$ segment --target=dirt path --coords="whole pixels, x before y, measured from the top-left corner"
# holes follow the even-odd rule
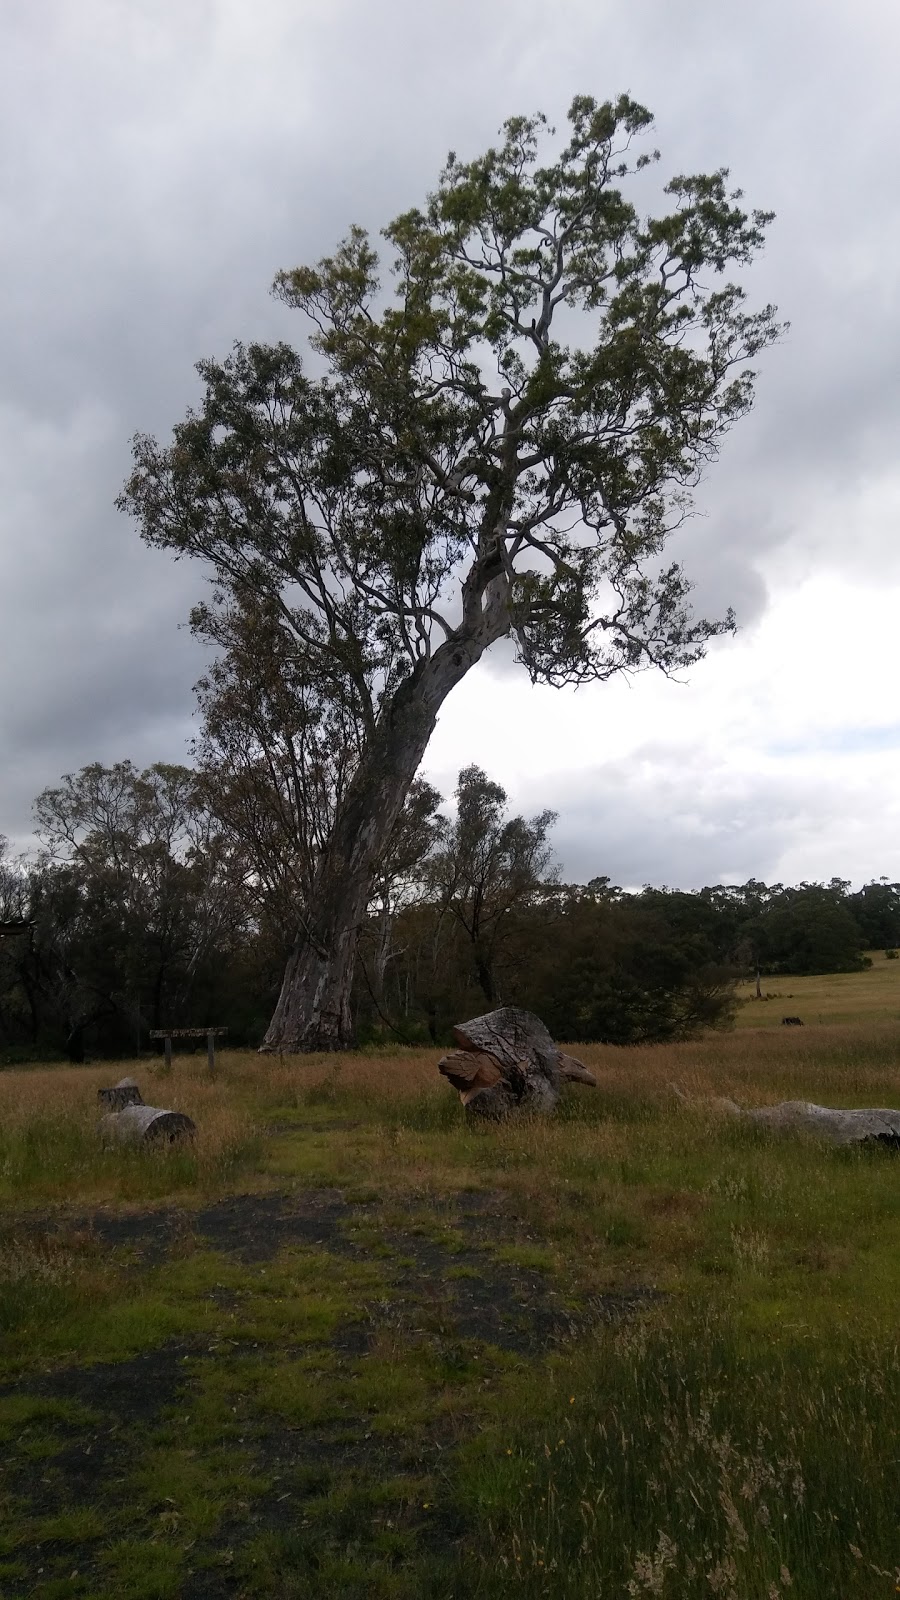
[[[36,1596],[170,1595],[195,1600],[231,1595],[302,1594],[329,1550],[366,1543],[367,1529],[389,1551],[389,1530],[402,1531],[408,1550],[453,1549],[463,1530],[449,1500],[426,1513],[405,1489],[381,1503],[384,1484],[427,1481],[442,1473],[455,1436],[444,1411],[403,1431],[379,1426],[378,1408],[352,1410],[353,1387],[365,1389],[383,1336],[442,1374],[443,1388],[465,1382],[470,1406],[473,1383],[491,1384],[492,1363],[512,1359],[529,1363],[569,1338],[587,1321],[625,1317],[646,1294],[603,1297],[573,1311],[548,1272],[496,1257],[497,1242],[528,1247],[520,1227],[504,1213],[501,1196],[482,1193],[416,1203],[404,1214],[373,1201],[350,1202],[336,1189],[232,1197],[196,1211],[171,1208],[129,1213],[105,1210],[29,1218],[24,1232],[34,1241],[86,1237],[99,1257],[112,1256],[131,1275],[166,1274],[168,1264],[209,1248],[247,1269],[248,1282],[287,1247],[351,1263],[378,1262],[385,1292],[360,1304],[318,1343],[303,1342],[305,1359],[319,1351],[328,1380],[351,1396],[333,1416],[297,1426],[280,1426],[240,1396],[264,1377],[267,1363],[295,1357],[285,1341],[173,1339],[124,1361],[69,1365],[20,1380],[14,1393],[33,1403],[33,1419],[7,1449],[2,1478],[7,1513],[23,1515],[33,1534],[10,1546],[0,1600]],[[110,1531],[66,1539],[72,1519],[115,1504],[124,1484],[136,1481],[146,1448],[172,1438],[172,1417],[192,1415],[210,1386],[221,1385],[231,1369],[242,1374],[232,1409],[241,1424],[223,1443],[223,1461],[237,1462],[249,1485],[207,1534],[186,1543],[177,1581],[129,1587],[103,1577]],[[134,1508],[134,1533],[151,1540],[179,1535],[179,1504],[158,1510],[151,1494]],[[300,1587],[253,1563],[256,1548],[281,1551]],[[50,1532],[58,1522],[58,1537],[38,1537],[40,1518]],[[323,1579],[308,1592],[332,1593]],[[123,1518],[109,1522],[122,1539]]]

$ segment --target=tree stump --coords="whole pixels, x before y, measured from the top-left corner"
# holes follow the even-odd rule
[[[125,1077],[112,1088],[97,1090],[98,1104],[107,1112],[118,1112],[130,1105],[143,1105],[142,1096],[135,1080],[129,1077]]]
[[[182,1113],[140,1104],[130,1103],[120,1110],[106,1115],[101,1122],[101,1135],[108,1142],[156,1147],[193,1140],[197,1129],[191,1118]]]
[[[469,1118],[500,1122],[517,1113],[551,1113],[558,1102],[563,1081],[570,1080],[596,1084],[596,1080],[583,1064],[558,1049],[543,1023],[534,1014],[518,1007],[503,1007],[453,1028],[453,1039],[460,1048],[442,1058],[437,1067],[457,1091]]]

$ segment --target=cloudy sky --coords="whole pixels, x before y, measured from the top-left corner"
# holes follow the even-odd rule
[[[319,257],[355,220],[375,229],[428,192],[449,148],[476,155],[508,114],[542,108],[559,121],[575,92],[605,98],[625,90],[654,109],[663,167],[673,172],[728,165],[750,202],[779,213],[768,247],[747,285],[756,301],[776,300],[792,331],[762,362],[756,411],[734,431],[678,546],[705,612],[733,603],[742,629],[678,685],[647,676],[571,693],[532,689],[501,649],[448,700],[427,760],[427,775],[449,794],[459,765],[476,760],[505,785],[516,808],[558,810],[555,840],[566,876],[696,886],[717,880],[900,877],[900,106],[900,10],[884,0],[588,0],[79,0],[4,0],[0,27],[0,831],[26,846],[33,795],[87,761],[186,759],[202,655],[182,622],[204,585],[199,570],[148,550],[114,506],[135,430],[165,434],[199,393],[192,363],[246,337],[301,339],[297,318],[267,296],[275,270]]]

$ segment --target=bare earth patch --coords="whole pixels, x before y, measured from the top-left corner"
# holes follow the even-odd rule
[[[248,1481],[247,1494],[190,1551],[175,1589],[159,1588],[190,1599],[280,1590],[250,1585],[242,1555],[261,1540],[289,1545],[311,1520],[306,1514],[336,1496],[331,1523],[338,1539],[360,1534],[353,1517],[379,1518],[354,1506],[354,1489],[398,1484],[387,1522],[411,1541],[452,1550],[463,1529],[450,1506],[428,1516],[412,1485],[432,1479],[456,1434],[444,1404],[423,1416],[421,1394],[397,1402],[411,1406],[409,1428],[382,1424],[379,1404],[336,1401],[334,1414],[286,1425],[239,1399],[273,1360],[290,1360],[298,1351],[289,1340],[233,1339],[224,1322],[221,1339],[199,1334],[170,1341],[125,1360],[62,1366],[0,1390],[34,1403],[35,1422],[8,1442],[3,1477],[8,1507],[24,1515],[34,1534],[15,1545],[7,1571],[19,1587],[0,1589],[4,1595],[106,1594],[97,1560],[124,1521],[113,1513],[94,1533],[78,1517],[110,1506],[139,1469],[148,1440],[173,1417],[190,1417],[206,1392],[235,1370],[233,1415],[241,1414],[240,1433],[228,1443]],[[246,1269],[247,1283],[287,1251],[325,1253],[337,1263],[377,1262],[384,1288],[361,1302],[322,1338],[302,1343],[310,1393],[330,1382],[338,1395],[370,1392],[369,1364],[376,1392],[391,1349],[427,1370],[435,1395],[458,1380],[468,1390],[492,1383],[497,1361],[537,1357],[567,1341],[585,1322],[626,1317],[649,1291],[603,1296],[577,1307],[563,1297],[549,1272],[528,1265],[529,1238],[495,1191],[417,1201],[402,1210],[374,1199],[349,1200],[336,1188],[234,1196],[192,1211],[183,1207],[31,1215],[15,1224],[16,1236],[33,1247],[61,1249],[71,1240],[101,1264],[112,1258],[128,1276],[166,1273],[171,1263],[189,1264],[194,1252],[214,1252]],[[243,1292],[226,1286],[211,1291],[224,1317]],[[319,1534],[297,1559],[315,1572]],[[134,1508],[134,1533],[148,1533],[147,1505]],[[524,1263],[497,1257],[497,1246],[524,1252]],[[165,1504],[153,1514],[167,1528]],[[58,1537],[40,1537],[57,1521]],[[326,1376],[316,1378],[317,1352]],[[71,1523],[79,1536],[64,1537]]]

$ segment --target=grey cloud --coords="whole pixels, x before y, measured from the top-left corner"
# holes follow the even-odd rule
[[[635,888],[647,883],[692,890],[716,882],[746,882],[750,877],[786,881],[842,875],[858,883],[895,870],[900,863],[894,839],[880,841],[872,826],[883,808],[876,794],[864,801],[846,771],[835,769],[825,792],[820,774],[795,771],[777,775],[730,770],[717,762],[709,749],[658,746],[586,772],[558,772],[511,795],[514,808],[530,814],[549,804],[560,812],[552,840],[565,880],[582,882],[603,874],[624,887]],[[847,817],[857,825],[848,830]]]
[[[699,516],[674,544],[696,583],[697,608],[716,615],[731,603],[748,629],[765,609],[771,559],[804,538],[817,560],[880,576],[897,558],[880,544],[809,532],[809,508],[831,489],[843,493],[890,470],[900,412],[895,254],[900,214],[891,167],[900,117],[892,82],[900,24],[877,0],[863,0],[851,17],[839,0],[761,0],[751,13],[708,1],[636,0],[630,7],[579,0],[487,7],[479,0],[391,0],[375,8],[359,0],[258,0],[120,6],[113,0],[14,2],[4,9],[0,58],[0,217],[0,335],[5,353],[0,381],[0,634],[6,647],[0,829],[24,833],[31,794],[92,758],[182,759],[201,654],[179,624],[203,586],[203,574],[146,551],[111,504],[128,466],[128,437],[138,429],[166,433],[197,394],[194,360],[226,350],[235,337],[300,337],[298,323],[265,293],[276,269],[327,250],[354,219],[374,228],[423,196],[450,146],[471,153],[489,141],[504,115],[541,106],[559,120],[572,93],[629,90],[655,108],[665,171],[729,164],[750,201],[779,211],[768,252],[747,281],[752,300],[776,299],[794,326],[783,347],[761,361],[758,408],[731,440],[698,497]],[[727,862],[730,837],[741,862],[766,849],[765,830],[729,835],[725,820],[705,834],[665,817],[665,785],[640,776],[611,787],[603,816],[623,863],[637,878],[717,875],[701,861]],[[593,812],[571,823],[573,861],[591,853],[576,843]],[[641,815],[647,855],[641,858],[632,818]],[[510,650],[494,653],[492,671],[508,670]],[[549,778],[544,802],[567,809]]]
[[[30,804],[37,791],[90,760],[131,756],[142,763],[185,757],[184,734],[191,712],[190,687],[202,671],[202,654],[186,628],[177,628],[197,593],[199,575],[173,563],[163,564],[134,538],[112,508],[109,487],[124,468],[124,454],[108,414],[89,408],[70,417],[68,427],[26,422],[6,432],[1,492],[9,532],[0,551],[0,589],[3,599],[3,694],[0,700],[0,750],[4,751],[2,793],[4,832],[19,840],[30,832]],[[10,479],[18,463],[37,488],[15,497]]]

